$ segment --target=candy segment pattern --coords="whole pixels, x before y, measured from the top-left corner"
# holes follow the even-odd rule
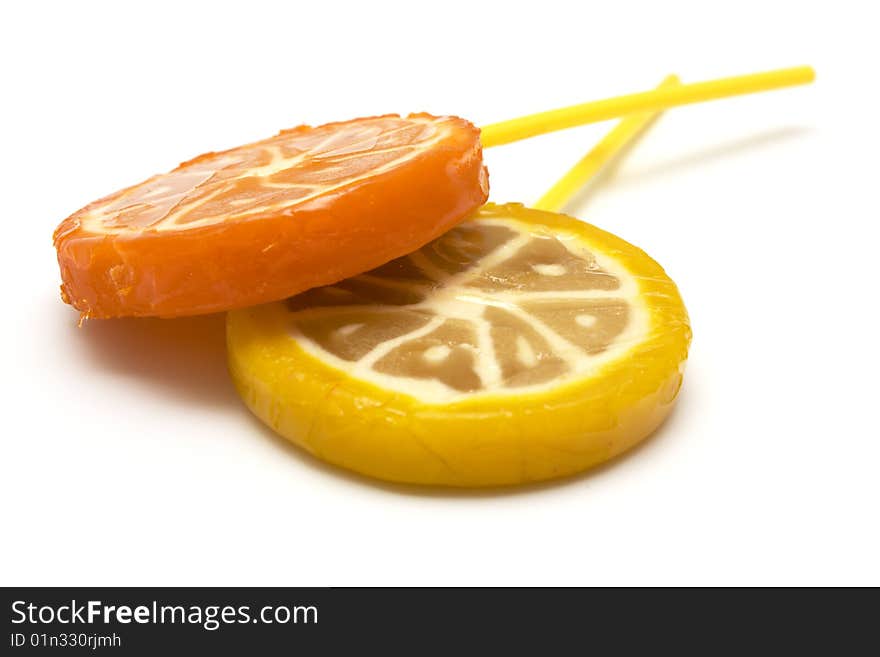
[[[447,400],[463,394],[506,391],[520,393],[551,381],[556,385],[596,367],[644,335],[647,326],[634,279],[608,257],[599,258],[574,237],[508,220],[483,219],[464,223],[414,253],[391,262],[371,272],[326,287],[314,289],[288,300],[293,336],[318,357],[371,382],[431,401]]]
[[[296,129],[282,132],[249,148],[202,156],[165,175],[158,176],[143,185],[130,188],[84,211],[79,219],[81,226],[97,233],[119,233],[149,229],[160,231],[188,229],[205,226],[221,221],[233,221],[263,214],[273,214],[355,183],[362,178],[388,170],[438,143],[445,130],[442,126],[423,118],[381,117],[367,122],[323,126],[306,132]]]

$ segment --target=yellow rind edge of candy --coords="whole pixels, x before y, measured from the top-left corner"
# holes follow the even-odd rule
[[[670,413],[680,388],[691,336],[689,319],[675,284],[666,275],[662,267],[640,249],[607,232],[573,218],[511,204],[488,204],[474,215],[481,218],[505,217],[574,233],[618,260],[637,280],[650,317],[649,337],[632,347],[628,352],[600,367],[596,374],[536,393],[483,395],[449,403],[433,404],[353,378],[301,349],[289,334],[289,315],[280,303],[229,312],[227,320],[228,367],[239,393],[250,410],[273,430],[320,459],[367,476],[393,482],[456,487],[486,487],[522,484],[569,476],[620,455],[650,435]]]

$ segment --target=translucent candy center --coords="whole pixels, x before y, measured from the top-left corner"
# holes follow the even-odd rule
[[[360,276],[298,295],[286,302],[291,315],[291,333],[306,350],[334,366],[378,385],[432,401],[483,393],[520,393],[560,384],[586,374],[640,339],[647,330],[646,313],[638,300],[638,285],[628,272],[610,257],[596,254],[575,235],[555,233],[510,219],[482,219],[465,223],[420,250]]]

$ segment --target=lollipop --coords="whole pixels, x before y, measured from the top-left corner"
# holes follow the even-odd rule
[[[571,475],[614,457],[648,436],[671,411],[681,384],[691,333],[687,314],[677,289],[660,266],[640,249],[596,227],[556,212],[572,193],[646,127],[656,112],[626,117],[531,209],[515,204],[486,205],[456,227],[420,249],[361,275],[275,303],[231,312],[226,321],[230,371],[243,401],[256,415],[277,432],[325,461],[383,480],[419,484],[470,487],[520,484]],[[566,111],[484,129],[483,144],[495,144],[570,124]],[[688,88],[673,77],[639,99],[688,99]]]
[[[384,116],[284,131],[274,137],[226,151],[199,156],[167,174],[158,175],[86,206],[64,221],[54,233],[63,282],[62,297],[88,317],[147,316],[175,316],[208,313],[270,301],[359,273],[418,247],[449,229],[486,199],[488,187],[481,157],[478,129],[462,119],[424,115]]]
[[[288,130],[266,140],[192,159],[169,173],[161,174],[93,202],[63,221],[53,235],[62,277],[62,298],[80,311],[83,317],[158,316],[172,317],[239,308],[281,299],[314,287],[339,281],[414,251],[450,229],[486,200],[488,190],[479,131],[463,119],[422,114],[401,117],[390,115]],[[788,70],[663,89],[571,107],[487,126],[482,133],[482,146],[492,146],[576,125],[649,110],[807,82],[813,76],[809,68]]]
[[[612,235],[570,217],[510,204],[486,206],[465,222],[419,251],[366,274],[283,301],[229,313],[226,326],[230,371],[243,400],[253,412],[277,432],[326,461],[387,481],[456,486],[514,485],[568,475],[613,457],[647,436],[669,412],[679,388],[690,337],[687,315],[675,285],[655,262],[637,248]]]

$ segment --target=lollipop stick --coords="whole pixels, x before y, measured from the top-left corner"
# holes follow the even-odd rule
[[[497,146],[551,132],[581,125],[648,111],[662,110],[671,107],[809,83],[815,79],[815,72],[810,66],[791,68],[690,84],[686,84],[581,104],[534,114],[485,126],[480,133],[483,147]]]
[[[623,119],[591,150],[548,190],[533,207],[539,209],[554,212],[559,211],[571,198],[582,187],[607,164],[622,153],[659,115],[660,110],[627,116]],[[676,75],[670,75],[664,79],[657,89],[663,89],[679,85],[679,80]]]

